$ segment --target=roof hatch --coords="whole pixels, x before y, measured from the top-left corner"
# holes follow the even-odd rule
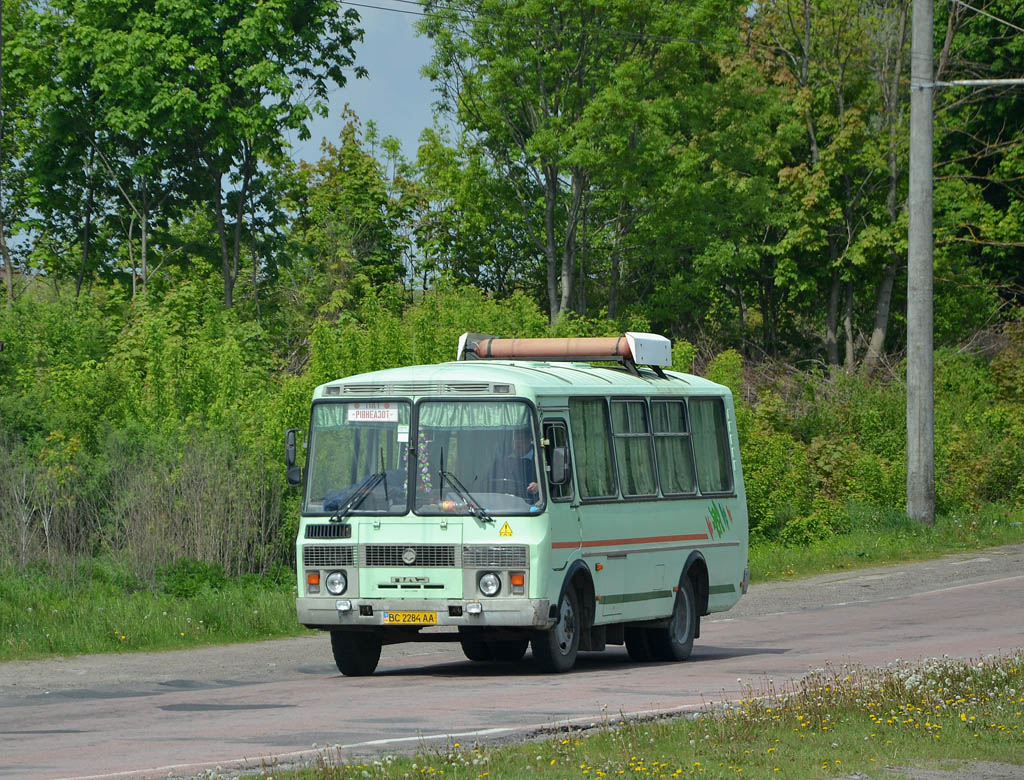
[[[671,366],[671,342],[663,336],[648,333],[628,332],[622,336],[616,337],[502,339],[478,333],[464,333],[459,340],[457,360],[500,359],[541,360],[565,362],[612,361],[621,363],[634,374],[638,374],[637,364],[651,366],[659,376],[665,376],[661,366]]]

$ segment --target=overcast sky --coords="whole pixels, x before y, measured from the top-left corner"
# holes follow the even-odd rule
[[[401,141],[404,155],[411,159],[415,157],[418,135],[433,123],[431,106],[435,99],[429,82],[420,76],[419,71],[431,57],[431,45],[427,38],[414,35],[414,24],[421,17],[405,13],[356,6],[365,33],[363,42],[356,47],[356,63],[370,71],[367,78],[350,80],[343,88],[334,90],[331,95],[329,118],[315,118],[311,126],[312,138],[306,142],[293,141],[296,158],[314,161],[320,158],[320,142],[325,137],[332,142],[337,139],[342,125],[340,113],[347,102],[364,124],[371,119],[375,121],[382,135],[393,135]],[[412,10],[414,6],[393,3],[388,0],[365,0],[365,4]]]

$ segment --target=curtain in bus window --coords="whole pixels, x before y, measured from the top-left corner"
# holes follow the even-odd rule
[[[616,493],[610,446],[610,439],[604,399],[587,399],[585,400],[570,400],[570,417],[572,428],[572,437],[581,497],[588,498],[613,497]]]
[[[539,482],[537,467],[539,458],[534,451],[534,437],[531,411],[525,403],[505,401],[495,402],[431,401],[420,404],[418,421],[419,459],[417,466],[416,503],[418,509],[429,509],[451,489],[451,485],[442,485],[441,470],[447,471],[471,493],[506,493],[523,499],[518,505],[508,501],[496,511],[525,510],[537,500],[537,491],[529,496],[529,485]]]
[[[649,429],[644,401],[612,401],[611,406],[612,425],[616,462],[621,489],[624,496],[652,495],[656,492],[654,476],[654,468]]]
[[[732,491],[731,469],[724,404],[720,398],[695,398],[690,400],[689,404],[694,452],[697,466],[698,483],[702,493],[718,493]]]
[[[506,429],[510,430],[530,426],[530,417],[529,408],[521,402],[486,402],[458,403],[446,402],[426,402],[421,405],[419,423],[421,427],[467,430],[478,429]]]
[[[686,424],[685,407],[683,401],[651,401],[651,411],[658,471],[662,491],[665,495],[688,494],[695,492],[696,484],[690,438]]]

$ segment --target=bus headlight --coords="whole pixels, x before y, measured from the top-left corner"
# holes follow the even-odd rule
[[[347,577],[343,571],[335,571],[328,574],[325,581],[326,588],[329,593],[336,596],[344,593],[347,587]]]
[[[478,585],[481,592],[486,596],[494,596],[498,594],[501,588],[501,582],[499,577],[493,573],[485,573],[479,578]]]

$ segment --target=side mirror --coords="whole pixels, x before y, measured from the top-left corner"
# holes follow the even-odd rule
[[[296,465],[296,452],[297,448],[296,443],[298,429],[291,428],[286,431],[285,438],[285,454],[286,476],[289,485],[296,486],[301,484],[302,478],[301,467]]]
[[[562,485],[568,480],[567,447],[553,447],[551,450],[550,475],[550,483],[554,485]]]

